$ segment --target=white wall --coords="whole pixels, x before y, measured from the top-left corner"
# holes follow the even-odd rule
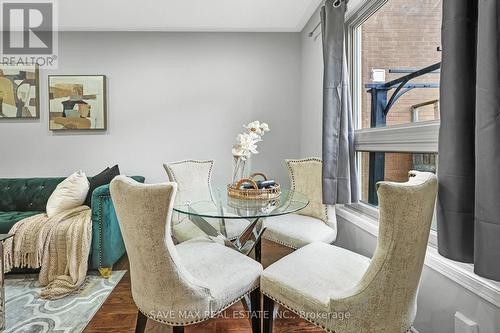
[[[0,121],[0,177],[63,176],[81,168],[92,176],[107,166],[118,162],[123,173],[145,175],[148,182],[166,181],[166,176],[161,163],[190,158],[216,160],[215,179],[224,184],[231,176],[231,148],[237,134],[242,131],[242,124],[257,119],[268,122],[271,129],[259,146],[261,152],[253,162],[254,168],[283,179],[287,176],[282,165],[282,159],[298,157],[299,151],[299,131],[300,33],[253,33],[91,32],[69,32],[59,34],[59,69],[51,71],[41,71],[41,119],[34,121]],[[47,74],[105,74],[108,80],[108,130],[101,133],[53,133],[47,129]]]

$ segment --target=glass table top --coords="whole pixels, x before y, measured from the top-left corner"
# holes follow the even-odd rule
[[[13,234],[0,234],[0,242],[8,239],[9,238],[13,237],[15,235]]]
[[[216,187],[212,189],[212,198],[202,201],[186,201],[182,203],[177,203],[173,208],[175,212],[192,216],[196,216],[208,218],[217,218],[244,219],[261,218],[288,214],[296,212],[306,207],[309,203],[309,199],[304,195],[293,190],[282,190],[280,197],[269,200],[254,200],[236,199],[228,196],[226,187]]]

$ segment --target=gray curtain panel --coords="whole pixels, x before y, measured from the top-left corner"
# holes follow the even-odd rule
[[[323,167],[322,176],[323,202],[329,204],[357,202],[358,197],[357,188],[358,190],[355,165],[354,136],[352,113],[352,105],[349,87],[349,76],[348,76],[344,38],[344,19],[346,8],[346,1],[332,0],[327,0],[321,10],[322,37],[323,45],[324,67],[323,117],[322,150]]]
[[[441,92],[441,122],[439,142],[439,189],[437,210],[438,214],[438,246],[440,254],[451,259],[464,262],[474,263],[476,273],[491,279],[500,280],[500,89],[500,42],[499,38],[500,6],[496,0],[443,0],[443,6]]]

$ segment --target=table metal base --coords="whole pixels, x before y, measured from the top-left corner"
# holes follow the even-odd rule
[[[245,229],[240,235],[239,237],[232,241],[216,229],[207,221],[202,216],[190,216],[190,220],[204,232],[209,236],[223,240],[225,245],[248,256],[255,249],[255,260],[261,263],[261,238],[265,229],[262,225],[262,218],[255,218]]]

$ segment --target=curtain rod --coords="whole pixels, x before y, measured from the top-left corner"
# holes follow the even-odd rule
[[[310,31],[308,35],[309,37],[313,37],[313,36],[315,32],[321,24],[321,20],[319,23],[317,23],[313,30],[311,32]]]
[[[321,23],[321,19],[320,22],[317,23],[312,31],[310,31],[308,35],[309,37],[313,37],[316,30],[320,27]],[[335,0],[332,5],[334,6],[332,7],[338,8],[340,6],[342,1],[347,1],[345,0]]]

